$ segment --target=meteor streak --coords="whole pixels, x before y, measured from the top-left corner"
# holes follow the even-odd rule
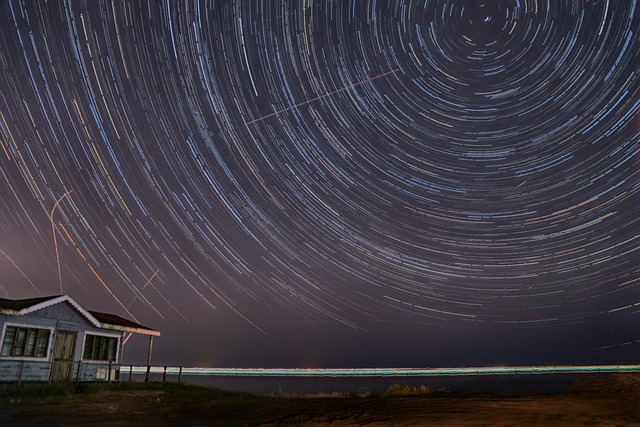
[[[399,69],[397,68],[392,70],[376,76],[357,82],[353,84],[328,93],[305,101],[289,107],[284,109],[279,110],[273,113],[266,115],[245,123],[246,125],[250,125],[291,110],[298,107],[312,103],[319,100],[336,94],[364,84],[371,81],[378,79],[397,72]]]

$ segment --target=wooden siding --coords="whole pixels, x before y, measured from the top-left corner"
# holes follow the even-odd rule
[[[66,302],[55,304],[35,311],[29,314],[30,317],[36,317],[40,319],[48,319],[63,322],[67,322],[71,324],[88,325],[88,320],[79,314],[77,310],[73,308],[70,304]],[[20,316],[23,317],[28,317],[26,316]]]
[[[124,342],[124,333],[94,327],[70,305],[65,302],[53,305],[23,316],[0,315],[0,336],[3,332],[6,324],[17,325],[34,328],[53,328],[50,340],[46,358],[30,358],[0,357],[0,382],[21,381],[49,381],[53,359],[53,349],[56,341],[57,331],[68,331],[76,333],[76,338],[69,380],[76,380],[78,375],[80,381],[107,380],[108,363],[82,361],[85,333],[91,333],[119,337],[117,360],[111,364],[112,371],[119,370]],[[117,374],[112,373],[112,380]]]
[[[27,381],[48,381],[50,374],[50,363],[47,361],[34,361],[26,359],[22,360],[8,360],[0,359],[0,381],[4,382]]]
[[[0,382],[35,381],[49,381],[51,373],[51,362],[47,361],[36,361],[24,359],[25,360],[0,360]],[[120,364],[112,363],[113,364],[94,362],[75,362],[70,368],[69,377],[69,381],[105,381],[109,380],[107,374],[111,368],[111,380],[117,380],[119,376]]]

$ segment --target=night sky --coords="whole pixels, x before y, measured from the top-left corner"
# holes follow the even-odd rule
[[[156,363],[230,367],[437,366],[552,363],[637,363],[640,340],[640,0],[406,0],[2,1],[0,8],[0,297],[15,299],[66,293],[87,309],[117,313],[163,332],[153,345]],[[147,342],[140,337],[125,346],[125,361],[144,361]]]

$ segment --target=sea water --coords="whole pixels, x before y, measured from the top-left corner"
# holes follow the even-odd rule
[[[601,377],[613,373],[640,372],[640,365],[552,365],[548,366],[515,366],[436,368],[296,368],[292,369],[262,368],[200,368],[150,367],[150,381],[182,382],[235,391],[242,391],[262,395],[358,394],[384,393],[393,385],[419,389],[465,393],[528,394],[561,392],[569,388],[576,379],[584,376]],[[145,378],[147,368],[143,366],[122,366],[119,379],[139,381]]]
[[[393,385],[405,386],[418,389],[424,387],[432,391],[441,391],[463,393],[524,394],[558,393],[568,389],[576,378],[585,377],[585,374],[563,374],[483,375],[474,375],[439,377],[412,376],[392,377],[325,377],[313,376],[309,377],[299,376],[234,376],[182,375],[179,380],[184,383],[267,396],[284,395],[325,395],[338,394],[361,395],[386,392]],[[163,374],[153,373],[150,378],[151,381],[163,381]],[[164,381],[177,382],[179,377],[173,375],[164,377]],[[142,381],[144,376],[139,374],[133,374],[132,381]],[[128,381],[128,375],[126,371],[121,373],[121,381]],[[606,374],[592,374],[589,376],[606,376]]]

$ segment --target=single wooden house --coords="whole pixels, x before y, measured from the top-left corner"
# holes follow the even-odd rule
[[[17,300],[0,299],[0,381],[55,381],[66,380],[89,381],[118,379],[125,336],[132,333],[150,336],[150,343],[153,336],[159,336],[160,332],[151,329],[115,315],[85,310],[68,295],[56,296]]]

